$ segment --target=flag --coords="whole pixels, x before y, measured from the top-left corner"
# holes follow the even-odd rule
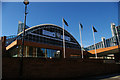
[[[94,32],[98,32],[97,31],[94,27],[93,25],[92,27]]]
[[[63,17],[63,21],[66,25],[67,27],[68,25],[68,24]]]
[[[80,22],[81,29],[83,30],[83,26]]]

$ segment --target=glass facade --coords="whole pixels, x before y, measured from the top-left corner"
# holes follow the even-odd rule
[[[49,26],[43,26],[39,28],[39,27],[33,30],[31,29],[30,33],[29,31],[27,32],[26,33],[25,39],[26,41],[30,41],[40,43],[52,45],[58,46],[62,47],[63,45],[62,46],[63,41],[62,37],[63,39],[63,33],[61,32],[63,32],[61,28],[56,27],[52,25],[47,25]],[[80,45],[79,44],[69,33],[65,31],[65,41],[66,47],[71,48],[73,48],[80,49]],[[20,37],[22,35],[21,33]]]
[[[119,44],[120,46],[120,26],[117,26],[116,28],[116,32],[118,33],[116,33]]]
[[[97,43],[96,44],[96,49],[109,47],[118,45],[118,42],[120,46],[120,26],[115,26],[115,24],[111,24],[111,28],[112,34],[113,37],[110,38],[105,40],[104,38],[101,42]],[[89,46],[85,48],[84,49],[88,51],[90,50],[94,50],[94,48],[95,50],[94,45],[90,45],[92,46]]]
[[[46,44],[53,45],[61,47],[63,46],[63,29],[61,27],[54,25],[50,24],[52,25],[45,25],[35,26],[34,28],[30,28],[26,31],[25,32],[25,41],[29,41],[34,42]],[[81,49],[80,45],[79,44],[75,38],[69,33],[65,30],[65,34],[64,32],[65,38],[65,44],[66,48],[68,48]],[[8,45],[12,42],[16,40],[21,40],[22,38],[22,33],[19,33],[18,35],[14,37],[15,38],[10,40],[12,41],[8,40],[7,41],[7,45]],[[23,23],[19,23],[19,25],[21,24]],[[21,32],[21,29],[17,29],[20,30]],[[8,42],[9,41],[11,42]]]
[[[61,51],[59,50],[49,49],[36,47],[28,46],[24,46],[24,52],[23,57],[33,57],[46,58],[60,58],[61,56]],[[21,46],[18,46],[17,51],[14,53],[18,53],[16,54],[11,55],[14,57],[21,57],[21,52],[22,54],[21,49],[22,49]]]
[[[114,46],[118,45],[117,44],[116,36],[110,38],[95,44],[96,45],[96,49],[109,47]],[[89,51],[90,50],[94,50],[95,49],[94,45],[93,45],[86,47],[85,50]]]
[[[14,35],[10,35],[12,36],[6,36],[6,46],[7,46],[13,42],[16,38],[18,36]]]
[[[57,58],[61,57],[62,50],[61,52],[63,45],[63,28],[60,27],[56,25],[52,24],[41,24],[43,25],[39,25],[26,29],[25,32],[24,40],[27,42],[35,42],[35,44],[40,43],[40,45],[45,45],[43,49],[42,46],[34,47],[34,45],[25,46],[24,49],[25,47],[24,51],[24,55],[22,56],[27,57],[37,57],[52,58]],[[65,30],[64,29],[65,48],[67,48],[79,50],[81,49],[81,47],[77,41],[70,33]],[[23,24],[20,22],[18,26],[19,26],[18,33],[18,35],[11,41],[14,42],[16,40],[18,40],[18,42],[22,40],[23,33],[21,32]],[[21,44],[16,45],[18,46],[18,52],[16,52],[17,56],[20,57],[21,55],[22,50],[21,49],[22,47],[20,46]],[[53,49],[49,49],[47,48],[52,48],[50,46],[53,46]],[[56,49],[61,49],[59,50],[55,50],[56,48],[54,47],[59,47]],[[45,48],[46,45],[48,45],[49,47]],[[16,55],[11,55],[14,56]]]
[[[18,30],[17,34],[18,34],[23,31],[24,23],[23,24],[20,20],[18,26]],[[30,28],[26,25],[25,28],[26,29]]]
[[[32,57],[33,55],[33,48],[31,47],[29,47],[29,56]]]

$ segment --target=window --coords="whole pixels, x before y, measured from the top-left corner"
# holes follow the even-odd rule
[[[39,48],[37,48],[37,56],[40,57],[45,57],[45,53],[43,52],[46,50]]]
[[[29,47],[29,56],[32,57],[33,55],[33,47]]]

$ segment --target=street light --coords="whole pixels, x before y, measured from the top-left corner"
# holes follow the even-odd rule
[[[20,60],[20,78],[23,78],[23,58],[24,46],[24,42],[25,32],[26,20],[27,10],[27,6],[29,3],[29,1],[28,0],[24,0],[24,2],[23,2],[25,5],[25,14],[24,23],[23,30],[22,43],[22,54]]]
[[[29,1],[28,0],[24,0],[23,4],[24,3],[26,5],[30,4],[29,3]]]

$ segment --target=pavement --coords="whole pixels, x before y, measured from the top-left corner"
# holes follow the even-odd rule
[[[92,77],[88,79],[85,79],[86,80],[120,80],[120,72],[119,74],[115,74],[107,75],[102,76]],[[84,79],[83,79],[83,80],[84,80]]]
[[[4,80],[120,80],[120,73],[118,74],[114,74],[101,76],[87,77],[86,75],[86,78],[74,78],[70,79],[72,78],[66,79],[1,79]]]

